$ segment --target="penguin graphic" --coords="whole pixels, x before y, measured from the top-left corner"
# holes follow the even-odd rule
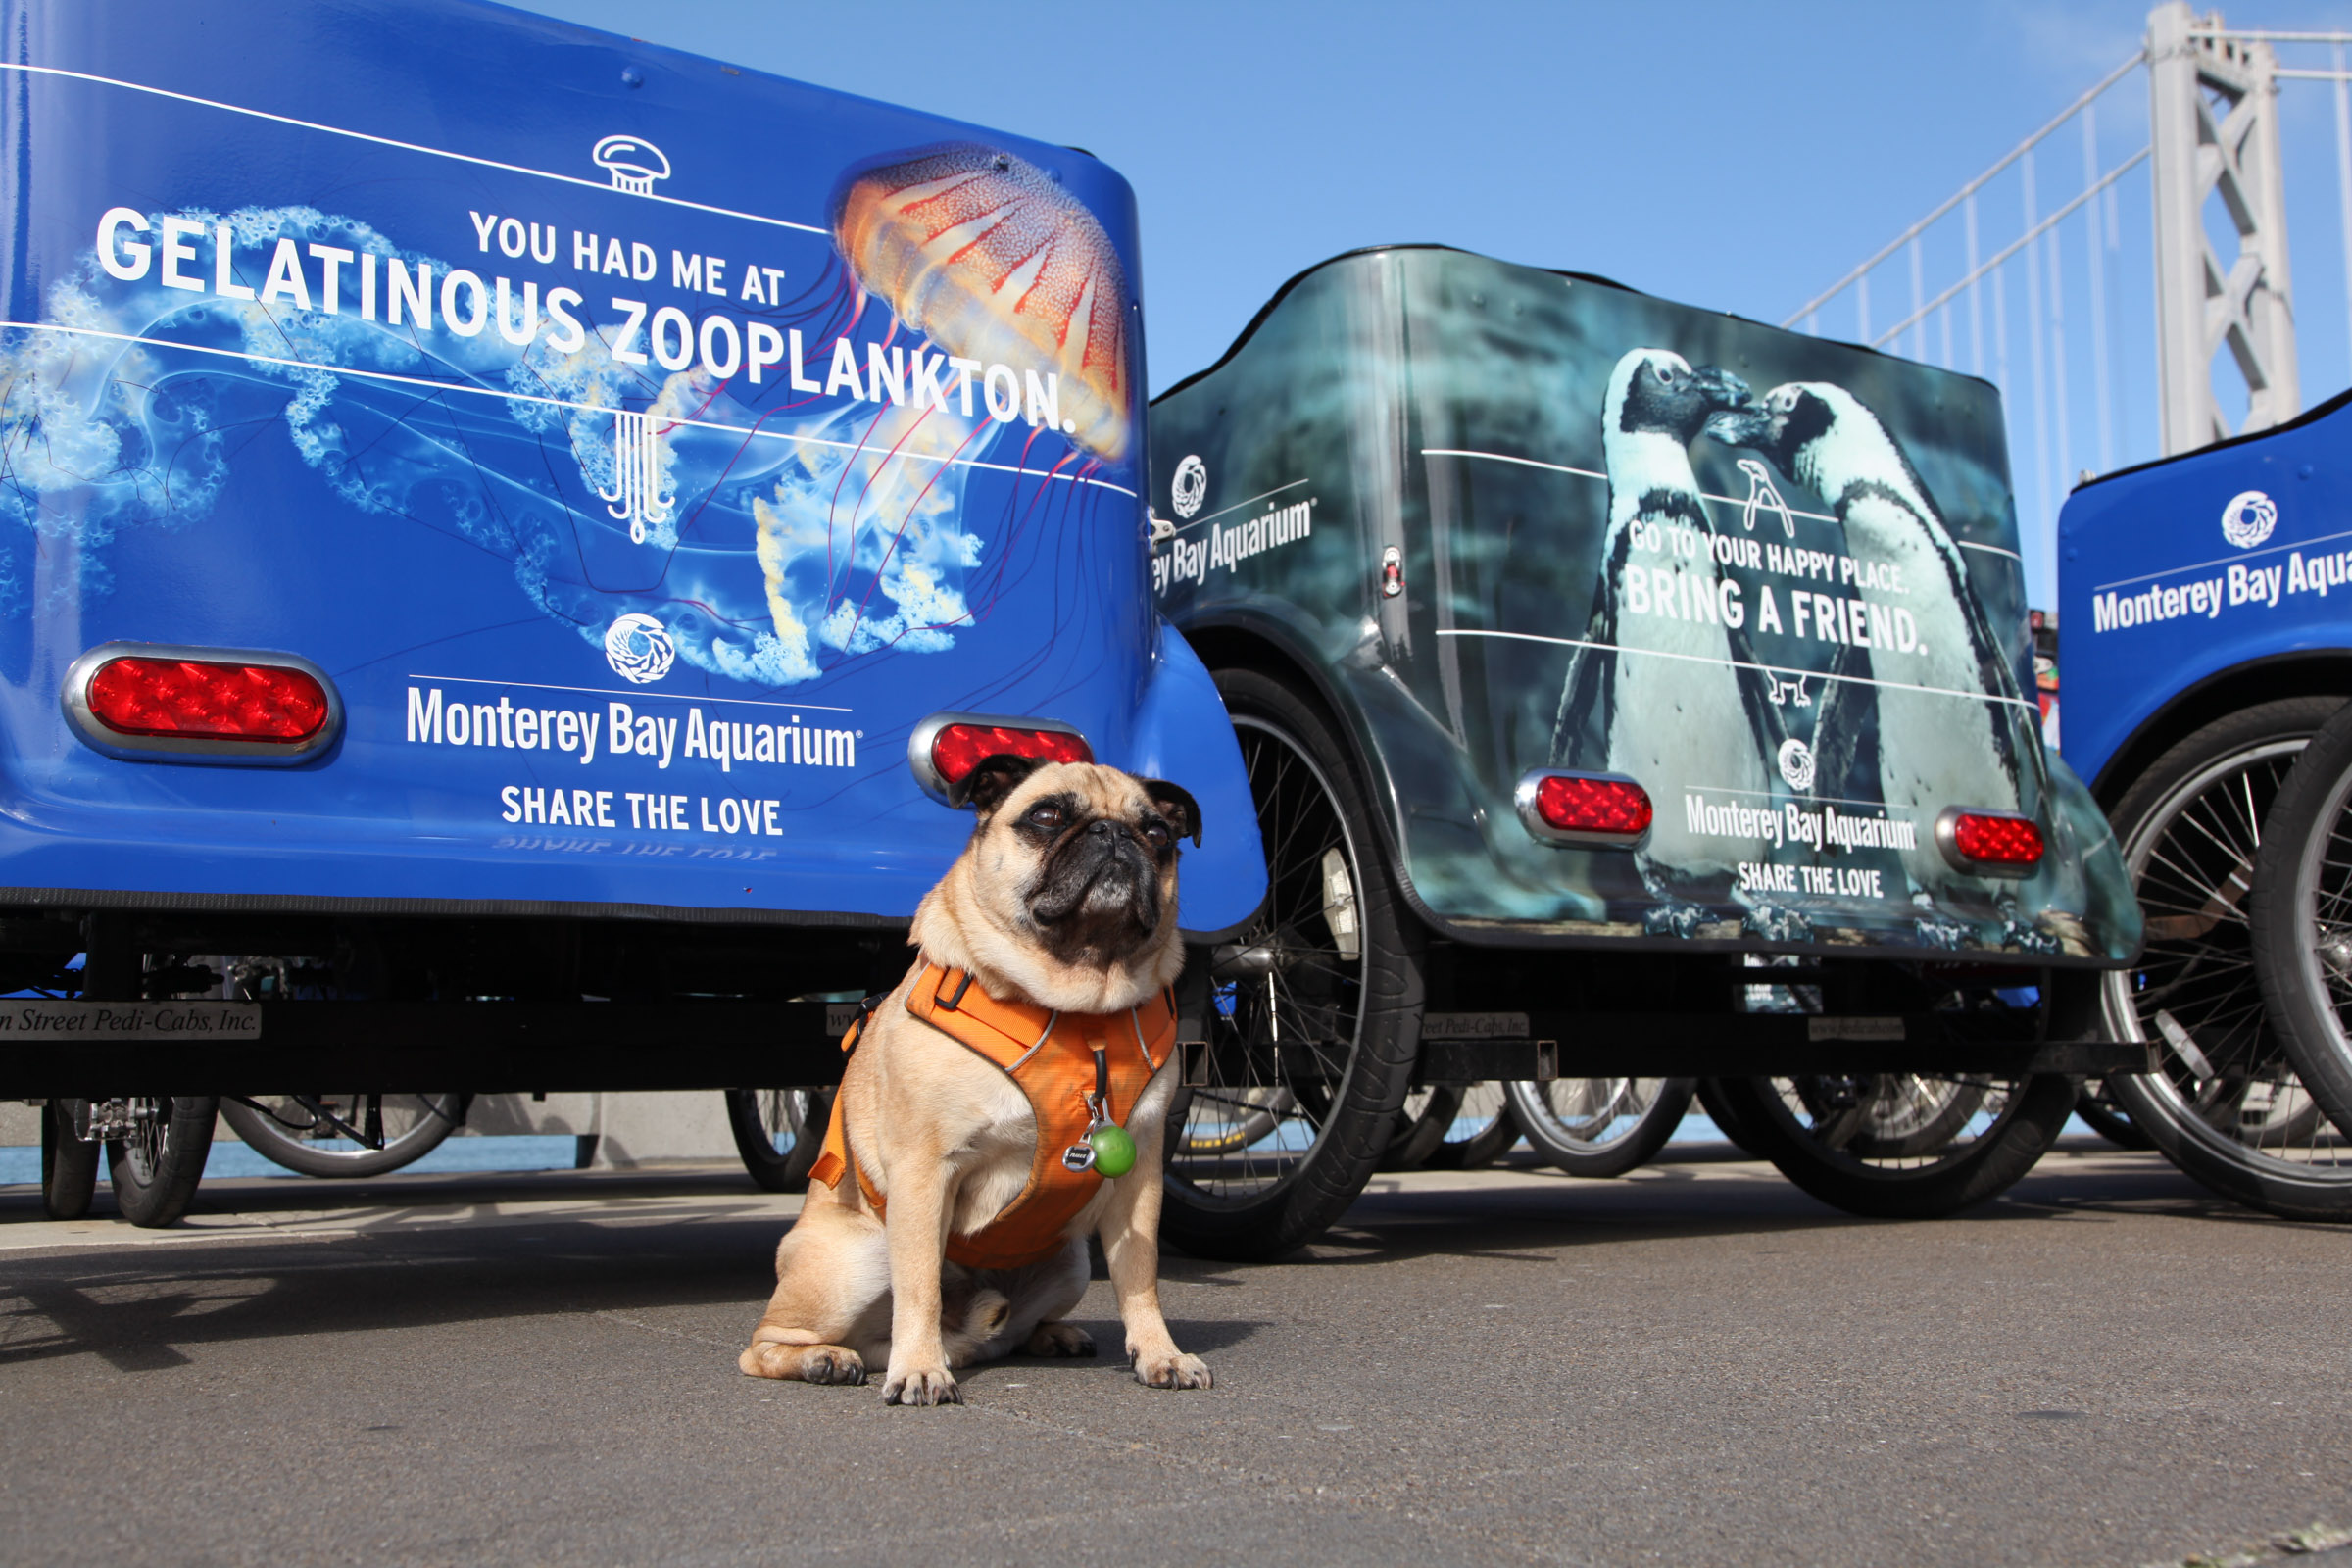
[[[1875,573],[1898,571],[1915,633],[1907,647],[1874,617],[1872,650],[1842,646],[1817,711],[1814,746],[1822,794],[1838,791],[1875,729],[1878,791],[1890,813],[1919,824],[1919,845],[1901,856],[1914,891],[1923,942],[1953,947],[1965,933],[1933,913],[1932,899],[1971,885],[1936,850],[1930,830],[1936,814],[1947,805],[2017,810],[2024,801],[2022,775],[2040,780],[2039,750],[2019,745],[2020,698],[2014,672],[1968,578],[1964,559],[1911,463],[1882,421],[1850,393],[1831,383],[1789,383],[1773,388],[1759,405],[1724,413],[1709,422],[1711,436],[1764,453],[1789,477],[1827,500],[1843,530],[1847,554]]]
[[[1621,773],[1655,788],[1688,785],[1746,795],[1748,804],[1764,805],[1772,787],[1765,760],[1777,752],[1782,728],[1740,628],[1728,623],[1745,610],[1727,590],[1711,548],[1687,556],[1674,550],[1670,529],[1693,530],[1711,542],[1712,532],[1688,449],[1712,416],[1749,405],[1751,392],[1737,376],[1658,348],[1636,348],[1620,358],[1608,382],[1601,439],[1609,492],[1609,519],[1593,605],[1563,686],[1552,745],[1551,765]],[[1692,836],[1680,810],[1660,810],[1635,862],[1652,904],[1644,923],[1653,933],[1689,936],[1710,915],[1684,891],[1736,871],[1737,849]]]

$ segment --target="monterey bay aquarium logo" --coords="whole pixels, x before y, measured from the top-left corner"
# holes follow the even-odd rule
[[[2321,600],[2352,584],[2352,551],[2290,549],[2283,563],[2275,559],[2283,544],[2265,548],[2279,520],[2277,503],[2262,491],[2246,491],[2232,497],[2223,510],[2219,525],[2226,541],[2238,549],[2273,559],[2225,564],[2213,562],[2156,572],[2126,585],[2104,586],[2092,590],[2092,631],[2097,634],[2182,619],[2218,619],[2226,610],[2273,611],[2301,603],[2303,596]]]
[[[648,684],[661,680],[672,668],[676,648],[662,623],[652,615],[633,612],[615,619],[606,633],[604,647],[609,663],[615,672],[634,684]]]

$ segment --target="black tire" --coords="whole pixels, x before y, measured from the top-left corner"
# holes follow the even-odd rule
[[[1743,1143],[1816,1199],[1849,1212],[1872,1217],[1914,1219],[1943,1217],[1990,1200],[2022,1178],[2053,1144],[2075,1106],[2076,1083],[2065,1075],[2037,1075],[2021,1081],[1968,1081],[1964,1087],[1986,1096],[1992,1119],[1977,1136],[1959,1138],[1931,1153],[1869,1158],[1849,1150],[1869,1121],[1855,1109],[1867,1105],[1880,1089],[1873,1079],[1761,1078],[1717,1080],[1717,1091],[1740,1126]]]
[[[2302,770],[2298,757],[2342,706],[2340,698],[2304,697],[2254,705],[2200,728],[2172,747],[2130,784],[2109,814],[2148,923],[2144,949],[2134,967],[2109,975],[2101,988],[2107,1028],[2115,1037],[2150,1043],[2150,1072],[2108,1075],[2106,1089],[2132,1123],[2181,1171],[2227,1199],[2284,1217],[2321,1220],[2352,1219],[2352,1165],[2312,1105],[2260,981],[2252,918],[2265,898],[2262,850],[2276,835],[2277,803]]]
[[[2155,1145],[2113,1100],[2101,1079],[2083,1083],[2078,1097],[2076,1115],[2098,1136],[2116,1147],[2132,1152],[2154,1151]]]
[[[1490,1166],[1521,1140],[1522,1132],[1503,1083],[1484,1082],[1465,1087],[1448,1133],[1425,1160],[1425,1169],[1469,1170]]]
[[[724,1092],[729,1126],[744,1165],[756,1184],[768,1191],[782,1193],[805,1191],[829,1124],[834,1092],[827,1089],[731,1090]]]
[[[1645,1164],[1669,1140],[1686,1115],[1695,1091],[1695,1080],[1688,1078],[1640,1079],[1636,1078],[1562,1079],[1544,1082],[1518,1081],[1506,1086],[1514,1116],[1533,1150],[1549,1162],[1571,1176],[1598,1179],[1614,1178]]]
[[[190,1208],[210,1153],[218,1108],[216,1097],[139,1097],[129,1102],[138,1122],[129,1134],[107,1141],[109,1172],[119,1209],[135,1226],[160,1229],[177,1222]]]
[[[1396,1116],[1394,1134],[1376,1168],[1384,1173],[1420,1169],[1430,1161],[1443,1143],[1461,1106],[1462,1092],[1458,1086],[1441,1085],[1411,1091]]]
[[[322,1178],[374,1176],[405,1167],[439,1146],[464,1120],[469,1094],[384,1094],[355,1093],[306,1096],[276,1095],[223,1101],[220,1115],[255,1152],[292,1171]],[[340,1134],[336,1120],[383,1145],[375,1149]]]
[[[1706,1078],[1698,1081],[1695,1096],[1698,1105],[1730,1144],[1743,1152],[1755,1156],[1755,1152],[1742,1135],[1734,1109],[1724,1099],[1718,1079]]]
[[[86,1216],[94,1195],[101,1145],[78,1137],[78,1130],[87,1127],[90,1108],[88,1101],[51,1099],[42,1109],[41,1178],[44,1211],[50,1219],[71,1220]]]
[[[2345,708],[2319,729],[2283,785],[2268,819],[2251,897],[2251,931],[2256,971],[2273,1020],[2303,1087],[2333,1125],[2334,1135],[2313,1141],[2328,1152],[2334,1173],[2352,1181],[2352,1040],[2347,1037],[2346,1012],[2352,1008],[2352,708]]]
[[[1313,706],[1279,681],[1250,669],[1227,669],[1215,675],[1240,740],[1268,859],[1270,890],[1266,906],[1240,937],[1208,953],[1212,1084],[1180,1092],[1169,1113],[1161,1233],[1194,1255],[1232,1260],[1263,1260],[1290,1251],[1329,1228],[1354,1200],[1395,1139],[1416,1056],[1423,997],[1424,933],[1405,906],[1372,829],[1373,816],[1338,739]]]

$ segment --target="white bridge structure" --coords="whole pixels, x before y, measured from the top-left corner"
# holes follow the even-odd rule
[[[2352,32],[2270,31],[2236,26],[2175,0],[2151,11],[2142,45],[2042,126],[1786,318],[1784,325],[1990,377],[2004,394],[2013,479],[2035,603],[2052,602],[2054,521],[2067,491],[2082,478],[2284,422],[2305,406],[2288,230],[2289,190],[2299,201],[2308,260],[2336,264],[2306,271],[2306,286],[2343,289],[2346,346],[2302,344],[2329,368],[2319,398],[2352,380]]]

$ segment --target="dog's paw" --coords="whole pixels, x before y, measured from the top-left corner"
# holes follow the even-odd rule
[[[1061,1321],[1040,1323],[1023,1347],[1025,1353],[1038,1356],[1091,1357],[1097,1354],[1095,1343],[1087,1332],[1073,1324]]]
[[[928,1406],[962,1403],[962,1394],[955,1378],[943,1365],[926,1369],[891,1370],[884,1381],[883,1399],[888,1404]]]
[[[748,1348],[739,1358],[739,1367],[746,1375],[775,1379],[797,1379],[815,1384],[858,1385],[865,1380],[865,1367],[857,1353],[847,1348],[831,1346],[805,1346],[761,1341]]]
[[[1138,1381],[1152,1387],[1167,1389],[1206,1389],[1212,1387],[1212,1377],[1204,1362],[1199,1356],[1179,1352],[1161,1356],[1154,1356],[1137,1360],[1135,1374]]]
[[[840,1347],[818,1347],[805,1350],[801,1365],[803,1379],[812,1384],[845,1385],[852,1386],[862,1385],[866,1379],[866,1367],[856,1351]]]
[[[747,1376],[776,1379],[788,1378],[800,1348],[767,1342],[756,1342],[739,1355],[739,1370]]]

